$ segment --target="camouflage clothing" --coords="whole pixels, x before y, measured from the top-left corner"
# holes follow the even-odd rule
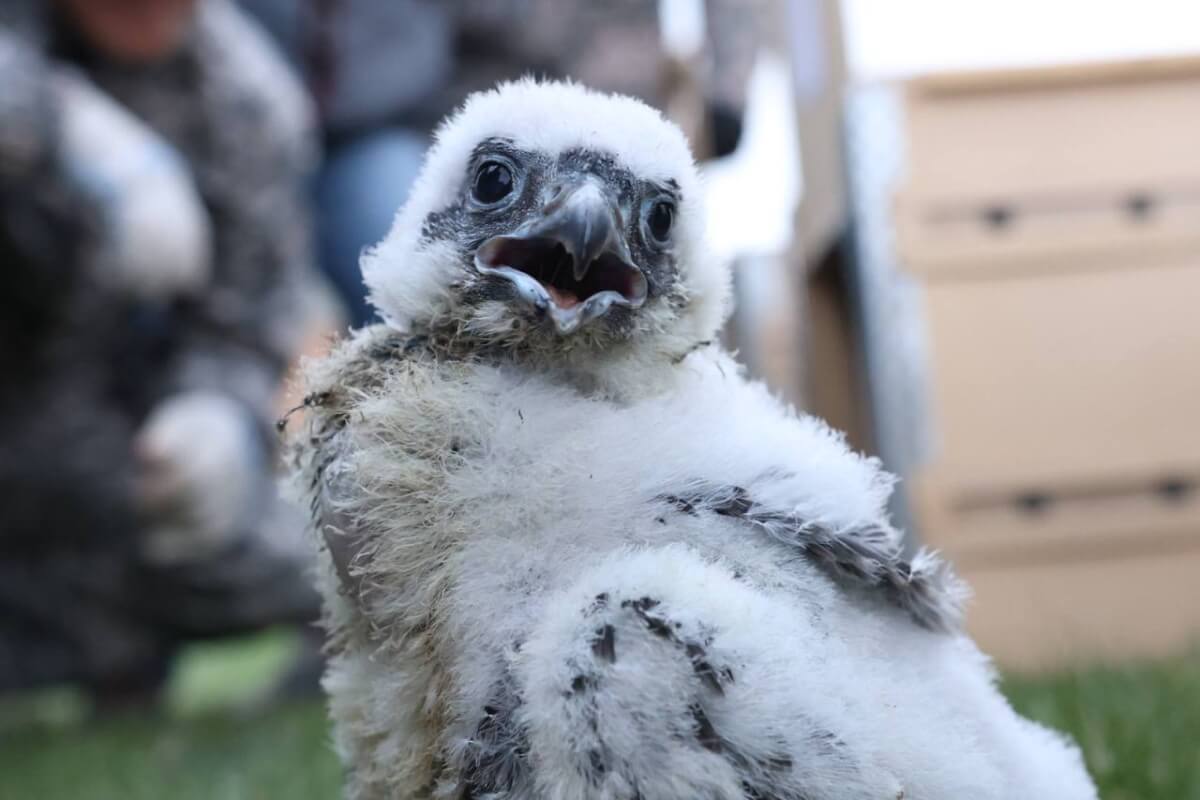
[[[328,155],[316,183],[320,265],[341,297],[355,328],[373,320],[358,266],[360,251],[383,238],[415,178],[430,129],[471,92],[526,75],[572,78],[596,88],[639,96],[681,121],[701,156],[724,155],[737,145],[746,80],[764,31],[766,12],[777,0],[702,0],[708,13],[708,42],[690,42],[704,51],[701,58],[689,58],[687,73],[667,57],[661,42],[657,1],[646,0],[240,0],[273,33],[304,78],[317,102]],[[698,75],[704,96],[692,82]]]
[[[300,559],[269,532],[290,524],[289,513],[273,491],[273,403],[283,371],[294,352],[303,316],[299,290],[310,258],[302,185],[311,155],[305,104],[259,33],[225,0],[202,0],[184,47],[164,63],[142,68],[112,63],[90,48],[40,0],[9,0],[0,6],[0,194],[0,265],[6,285],[0,296],[0,525],[0,691],[64,679],[106,685],[157,672],[176,642],[184,638],[245,630],[278,621],[311,619],[317,607]],[[63,166],[60,124],[66,109],[56,106],[54,76],[78,72],[90,89],[116,99],[181,157],[212,224],[212,274],[200,293],[152,302],[138,300],[98,280],[108,207]],[[234,398],[258,430],[263,501],[253,521],[220,553],[168,568],[144,563],[139,546],[139,521],[132,498],[132,436],[153,408],[170,396],[201,389]]]
[[[454,94],[486,87],[498,79],[530,74],[572,78],[595,88],[636,96],[657,107],[666,108],[666,59],[659,27],[659,3],[648,0],[606,0],[574,2],[555,0],[460,0],[455,4],[460,44],[460,62]],[[767,0],[703,0],[707,38],[701,44],[704,57],[700,76],[709,104],[740,114],[744,105],[746,84],[763,32]]]
[[[662,108],[664,101],[664,57],[658,25],[658,3],[651,0],[406,0],[242,0],[242,4],[264,22],[300,69],[321,106],[324,125],[336,138],[389,123],[421,129],[432,126],[472,91],[525,75],[569,77],[597,88],[634,95]],[[708,17],[707,68],[703,77],[711,104],[741,113],[747,76],[764,31],[770,0],[704,0]]]

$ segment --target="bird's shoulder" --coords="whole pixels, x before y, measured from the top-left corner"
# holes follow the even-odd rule
[[[303,491],[307,494],[329,491],[330,479],[360,447],[356,442],[355,429],[377,427],[385,421],[377,420],[379,401],[403,373],[429,368],[428,364],[422,365],[421,341],[380,324],[353,332],[346,338],[336,342],[326,355],[305,362],[302,368],[303,400],[280,419],[276,425],[283,439],[292,473],[300,479]],[[401,393],[383,416],[392,416],[405,402]]]
[[[342,584],[357,597],[364,573],[393,566],[385,557],[359,563],[359,553],[376,540],[402,537],[407,530],[417,530],[422,510],[421,502],[405,503],[402,512],[377,513],[380,498],[421,497],[444,479],[443,457],[454,448],[454,421],[427,402],[430,396],[440,394],[435,384],[466,365],[446,362],[421,337],[378,325],[360,329],[335,345],[328,354],[304,365],[305,397],[294,411],[303,414],[298,425],[289,426],[287,416],[279,424],[286,431],[292,483],[299,496],[307,500],[315,529],[323,540]]]
[[[305,395],[300,409],[317,423],[342,427],[355,421],[370,421],[371,411],[378,413],[381,409],[372,402],[387,397],[391,408],[399,409],[418,400],[442,384],[460,382],[479,367],[470,360],[449,355],[432,344],[426,335],[395,330],[382,323],[352,332],[350,336],[336,343],[327,355],[305,363],[302,373]]]
[[[946,564],[929,552],[906,557],[901,534],[888,519],[888,502],[894,481],[877,460],[852,451],[842,435],[819,419],[796,412],[759,383],[746,380],[726,363],[715,359],[707,366],[697,363],[674,395],[644,403],[644,419],[621,437],[634,442],[643,462],[654,462],[653,473],[668,479],[648,482],[667,519],[691,520],[688,525],[710,523],[740,531],[730,545],[739,548],[751,541],[792,547],[842,584],[867,590],[908,611],[922,628],[957,631],[965,590]]]
[[[410,333],[378,325],[361,329],[337,344],[325,357],[307,363],[303,372],[305,392],[303,402],[293,410],[303,417],[289,436],[290,449],[301,459],[322,462],[350,457],[383,462],[444,461],[445,452],[457,452],[487,437],[514,394],[529,393],[529,375],[475,354],[457,354],[422,333]],[[279,422],[281,431],[290,429],[287,416]]]

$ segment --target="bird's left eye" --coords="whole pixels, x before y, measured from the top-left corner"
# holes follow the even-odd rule
[[[660,200],[654,204],[650,210],[646,224],[652,238],[661,245],[669,240],[673,225],[675,212],[673,203]]]
[[[487,161],[480,165],[476,173],[473,189],[474,198],[479,202],[486,205],[494,204],[502,200],[512,192],[514,183],[512,171],[508,166],[496,161]]]

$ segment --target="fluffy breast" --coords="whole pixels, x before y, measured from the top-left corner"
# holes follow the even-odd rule
[[[850,453],[837,435],[815,420],[794,416],[758,385],[747,383],[730,361],[706,354],[681,364],[669,390],[623,403],[588,394],[550,376],[495,365],[415,359],[397,363],[377,385],[353,401],[348,466],[361,501],[352,512],[372,530],[371,574],[395,587],[428,587],[430,573],[451,574],[464,602],[480,606],[467,616],[487,616],[489,630],[498,630],[490,610],[509,600],[518,606],[570,580],[598,558],[617,549],[682,541],[741,564],[763,558],[793,560],[799,553],[772,547],[765,537],[750,535],[727,516],[687,514],[679,499],[706,486],[734,486],[750,491],[761,506],[781,509],[831,531],[887,526],[883,510],[892,482],[873,461]],[[522,625],[514,607],[503,624]]]

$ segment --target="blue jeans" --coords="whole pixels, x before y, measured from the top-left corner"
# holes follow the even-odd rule
[[[363,249],[379,242],[387,233],[398,210],[405,201],[421,166],[428,140],[421,133],[399,128],[388,128],[358,137],[328,152],[316,184],[318,255],[320,266],[334,286],[348,313],[353,328],[375,321],[375,311],[368,303],[359,265]]]

